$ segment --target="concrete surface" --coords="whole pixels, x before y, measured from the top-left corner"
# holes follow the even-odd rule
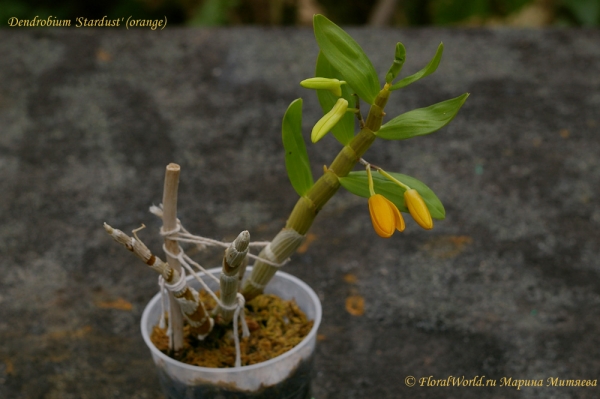
[[[325,307],[314,380],[315,398],[599,398],[599,387],[505,387],[502,380],[600,379],[600,73],[600,32],[596,30],[410,30],[350,29],[383,76],[392,59],[395,41],[406,43],[408,60],[403,70],[412,73],[427,63],[441,40],[447,49],[437,73],[393,95],[386,110],[390,116],[470,92],[466,105],[450,125],[434,135],[402,142],[377,142],[367,154],[368,161],[417,177],[433,188],[446,206],[447,217],[427,233],[407,218],[407,230],[386,240],[377,237],[370,224],[366,201],[341,190],[316,219],[308,251],[295,257],[285,270],[307,281],[319,294]],[[0,354],[0,397],[14,399],[162,398],[150,355],[139,334],[140,313],[156,290],[156,275],[105,235],[103,221],[129,232],[144,222],[149,228],[139,235],[158,253],[157,220],[146,209],[160,202],[164,167],[171,161],[182,165],[179,218],[195,233],[228,241],[247,228],[256,240],[269,240],[282,226],[297,197],[286,177],[280,133],[280,119],[291,100],[303,96],[306,138],[320,114],[314,93],[301,88],[297,82],[312,75],[317,49],[310,29],[144,30],[12,28],[0,31]],[[406,387],[406,376],[446,379],[450,376],[498,380],[496,387]],[[330,137],[308,148],[315,175],[330,162],[340,146]],[[354,317],[344,310],[347,296],[362,295],[366,314]],[[195,256],[206,266],[217,265],[220,254],[213,252]]]

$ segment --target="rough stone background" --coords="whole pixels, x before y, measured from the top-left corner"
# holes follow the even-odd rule
[[[377,142],[367,154],[369,161],[418,178],[434,189],[446,206],[447,217],[427,233],[407,218],[407,230],[386,240],[377,237],[370,224],[366,201],[341,190],[321,213],[310,232],[316,239],[285,268],[309,283],[323,300],[324,316],[316,360],[314,398],[598,398],[599,387],[451,388],[405,387],[405,376],[444,378],[451,376],[526,379],[600,379],[600,73],[600,30],[414,30],[350,29],[383,76],[392,59],[395,41],[404,41],[409,55],[404,70],[412,73],[426,64],[441,40],[446,48],[442,65],[433,75],[393,95],[386,110],[390,116],[470,92],[471,97],[451,125],[434,135],[402,142]],[[290,101],[303,95],[305,137],[321,114],[314,95],[297,84],[312,75],[317,49],[310,29],[119,30],[69,29],[14,29],[0,31],[0,393],[1,399],[162,398],[152,361],[138,330],[145,303],[157,292],[156,275],[110,239],[102,228],[103,221],[129,232],[144,222],[149,228],[140,235],[158,253],[157,220],[146,209],[160,202],[164,166],[173,161],[181,164],[180,218],[193,233],[229,240],[246,228],[256,240],[268,240],[281,228],[296,199],[285,173],[279,124]],[[340,145],[331,136],[308,148],[315,174],[336,155]],[[352,317],[344,308],[347,296],[363,296],[366,314]],[[209,267],[218,264],[219,253],[205,253],[196,258]]]

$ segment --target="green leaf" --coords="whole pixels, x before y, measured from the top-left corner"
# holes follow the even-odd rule
[[[299,98],[293,101],[288,108],[284,116],[282,124],[282,136],[285,153],[285,162],[288,176],[293,187],[299,196],[303,196],[313,186],[313,178],[304,141],[302,135],[302,99]]]
[[[376,132],[377,137],[390,140],[401,140],[432,133],[440,129],[450,122],[456,115],[470,93],[466,93],[458,97],[435,104],[425,108],[421,108],[410,111],[400,115],[383,125],[378,132]]]
[[[416,190],[420,194],[434,219],[441,220],[445,219],[445,210],[442,203],[432,190],[423,183],[412,177],[398,173],[393,173],[387,172],[401,182]],[[376,193],[381,194],[396,205],[401,212],[408,212],[404,199],[404,188],[381,175],[377,173],[373,173],[374,189]],[[339,179],[342,186],[352,193],[361,197],[369,198],[370,196],[366,171],[355,171],[349,173],[347,176]]]
[[[348,144],[354,135],[354,129],[355,125],[354,120],[355,116],[351,113],[346,113],[331,131],[337,140],[344,145]],[[315,77],[334,78],[340,80],[344,79],[340,73],[332,66],[322,52],[320,52],[317,59]],[[334,106],[338,99],[334,94],[327,90],[317,90],[317,95],[324,114],[328,113]],[[346,99],[350,104],[354,104],[355,99],[352,95],[353,90],[347,84],[341,85],[342,91],[342,98]]]
[[[315,15],[314,20],[314,33],[319,46],[323,54],[335,69],[340,72],[346,82],[354,89],[358,96],[371,105],[380,90],[377,74],[372,64],[362,49],[348,34],[335,24],[322,15]]]
[[[442,57],[443,49],[444,47],[442,42],[438,47],[435,55],[427,65],[422,69],[416,73],[412,75],[406,77],[390,87],[390,90],[394,90],[402,88],[407,86],[433,73],[438,67]]]

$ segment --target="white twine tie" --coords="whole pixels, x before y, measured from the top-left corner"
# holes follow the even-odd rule
[[[186,270],[197,280],[204,289],[215,301],[217,305],[227,310],[231,310],[235,309],[233,320],[233,331],[236,354],[235,367],[241,367],[241,352],[238,331],[238,321],[242,325],[242,336],[246,339],[250,334],[245,318],[245,299],[241,293],[237,293],[237,303],[229,307],[225,306],[199,275],[192,267],[193,266],[210,278],[219,283],[219,279],[189,257],[179,245],[178,248],[178,254],[171,253],[163,244],[163,250],[167,256],[178,260],[182,268],[181,277],[177,283],[171,285],[166,283],[160,276],[159,283],[161,291],[161,301],[163,313],[161,317],[161,322],[164,329],[164,296],[165,288],[173,292],[178,292],[185,288],[186,280]],[[220,247],[227,248],[231,243],[216,240],[191,234],[183,226],[178,218],[176,228],[165,232],[161,227],[160,235],[173,241],[195,244],[200,249],[207,247]],[[258,260],[271,266],[279,268],[288,262],[289,258],[284,261],[279,263],[248,253],[247,256],[252,259]],[[255,247],[266,247],[268,258],[275,258],[269,247],[270,242],[251,242],[248,246]],[[154,205],[150,207],[150,212],[161,218],[163,214],[162,208]],[[170,338],[172,333],[168,329],[168,334]],[[254,282],[250,281],[251,284],[256,285]],[[169,329],[171,329],[171,323],[169,323]]]

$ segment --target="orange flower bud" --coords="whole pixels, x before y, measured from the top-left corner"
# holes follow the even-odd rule
[[[399,211],[395,205],[381,194],[375,194],[368,199],[370,215],[374,229],[378,235],[384,238],[388,238],[392,236],[395,230],[403,231],[405,227],[404,221]]]
[[[420,195],[417,191],[413,189],[405,190],[404,196],[405,202],[410,214],[417,223],[423,228],[429,230],[433,228],[433,223],[431,215],[425,203]]]

